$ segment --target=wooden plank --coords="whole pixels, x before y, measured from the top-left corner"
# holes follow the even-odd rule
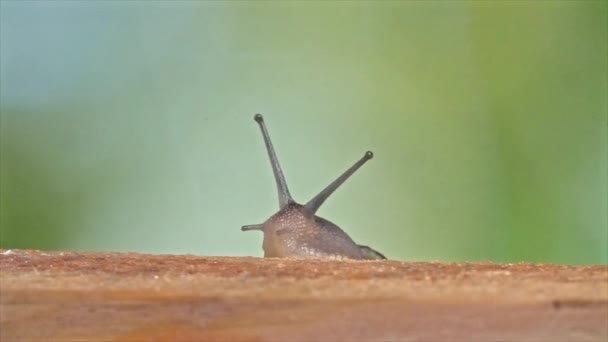
[[[0,340],[5,341],[44,340],[67,341],[102,340],[163,341],[167,340],[284,341],[361,341],[365,340],[388,341],[470,340],[499,341],[529,340],[540,341],[608,341],[608,266],[572,266],[537,264],[438,263],[384,261],[341,261],[152,255],[128,253],[83,253],[22,250],[0,250]]]

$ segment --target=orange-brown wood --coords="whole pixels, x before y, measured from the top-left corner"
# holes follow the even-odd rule
[[[83,253],[22,250],[0,250],[0,340],[5,341],[43,340],[64,341],[184,341],[188,340],[257,341],[364,341],[496,340],[573,341],[608,341],[608,266],[569,266],[538,264],[444,263],[382,261],[341,261],[152,255],[128,253]]]

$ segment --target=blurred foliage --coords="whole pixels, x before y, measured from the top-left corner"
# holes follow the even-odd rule
[[[505,262],[529,261],[580,264],[608,262],[608,134],[607,5],[606,1],[388,2],[23,2],[1,1],[0,16],[0,247],[7,248],[128,251],[214,255],[261,255],[261,234],[240,232],[240,225],[261,222],[277,210],[274,183],[259,131],[252,119],[253,113],[264,113],[293,195],[301,202],[307,201],[370,148],[376,155],[324,205],[318,213],[340,225],[359,243],[368,244],[396,260],[491,260]]]

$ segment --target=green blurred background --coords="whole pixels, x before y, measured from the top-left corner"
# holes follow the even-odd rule
[[[1,115],[0,246],[4,248],[123,251],[209,255],[262,256],[260,232],[241,233],[240,225],[262,222],[278,209],[274,182],[254,113],[263,112],[295,200],[306,202],[369,149],[377,155],[323,205],[318,214],[337,223],[359,243],[370,245],[394,259],[462,261],[489,260],[504,262],[530,261],[575,264],[608,263],[608,126],[607,5],[606,1],[390,2],[218,2],[2,1],[0,16]]]

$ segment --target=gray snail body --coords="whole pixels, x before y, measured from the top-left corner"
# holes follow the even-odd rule
[[[242,226],[242,231],[259,230],[264,233],[263,248],[265,257],[286,257],[332,259],[338,260],[349,259],[366,259],[370,260],[387,259],[382,254],[366,246],[356,244],[345,232],[332,222],[315,215],[316,211],[331,194],[359,168],[368,160],[373,157],[373,153],[369,151],[359,160],[339,177],[305,205],[299,204],[292,199],[263,119],[262,115],[256,114],[254,118],[259,125],[262,132],[277,185],[280,210],[262,224]]]

